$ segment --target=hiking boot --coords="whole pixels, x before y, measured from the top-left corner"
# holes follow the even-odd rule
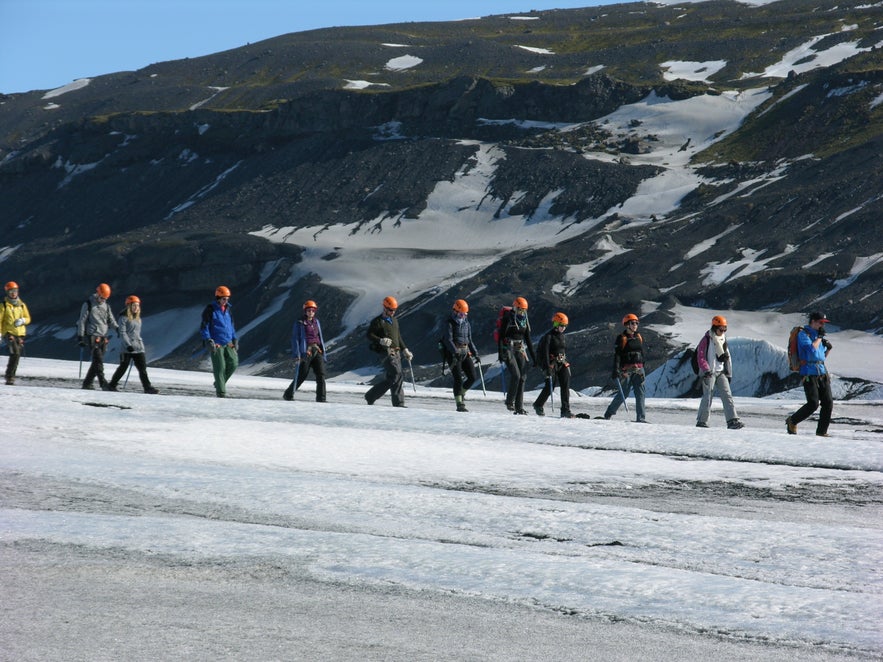
[[[610,420],[612,417],[612,415],[608,413],[605,412],[603,415],[603,419],[606,420]]]
[[[5,385],[14,385],[15,381],[16,380],[12,377],[6,377],[5,383],[7,384]]]
[[[158,394],[158,389],[152,386],[148,386],[144,388],[144,392],[147,394]]]
[[[568,410],[562,410],[560,414],[561,419],[562,418],[569,419],[574,418],[574,415]]]
[[[118,392],[118,389],[116,384],[112,383],[107,383],[109,384],[105,384],[101,387],[103,391]]]
[[[465,405],[466,404],[461,402],[456,404],[456,411],[459,412],[468,412],[468,410]]]
[[[827,432],[823,433],[818,433],[817,431],[816,436],[823,437],[830,437],[832,436],[828,433]]]
[[[224,392],[219,392],[215,395],[219,398],[226,398],[226,393]]]
[[[648,424],[648,422],[647,420],[642,418],[643,419],[637,419],[636,422],[641,423]]]
[[[697,428],[707,428],[709,427],[707,423],[705,422],[697,422],[696,425]]]
[[[515,412],[515,408],[513,404],[508,402],[506,402],[506,406],[507,410]]]
[[[535,411],[536,415],[541,417],[545,415],[543,407],[535,404],[534,403],[533,407]]]
[[[94,390],[94,385],[90,383],[83,383],[81,387],[83,391],[84,390]]]
[[[732,430],[736,430],[744,428],[744,424],[738,419],[732,419],[727,422],[727,428]]]
[[[371,399],[368,394],[365,394],[364,397],[365,400],[368,405],[372,405],[374,404],[374,400]]]
[[[283,394],[282,398],[287,401],[292,401],[293,399],[293,391],[289,389],[286,389]]]
[[[788,434],[797,435],[797,426],[792,420],[791,416],[786,418],[786,429]]]
[[[403,403],[399,403],[397,404],[393,404],[393,407],[402,408],[407,408],[407,406]]]
[[[514,409],[514,412],[512,412],[516,415],[527,415],[527,411],[523,409]]]

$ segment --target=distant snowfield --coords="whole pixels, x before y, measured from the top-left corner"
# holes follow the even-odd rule
[[[495,162],[504,154],[491,144],[479,144],[474,166],[456,175],[453,182],[439,182],[428,198],[427,206],[417,219],[381,218],[360,224],[341,224],[300,228],[267,226],[253,234],[277,242],[292,243],[305,247],[304,260],[298,265],[297,278],[314,272],[326,283],[356,295],[356,299],[343,318],[347,332],[375,314],[377,302],[392,292],[402,304],[430,289],[451,287],[484,269],[505,253],[552,245],[589,231],[613,213],[647,223],[653,215],[661,217],[676,209],[681,199],[702,182],[688,165],[690,157],[735,129],[747,114],[771,96],[763,89],[674,101],[652,94],[597,121],[599,125],[616,133],[629,134],[633,120],[641,121],[641,130],[659,136],[650,154],[631,157],[633,162],[663,166],[664,172],[641,183],[634,196],[597,219],[574,224],[569,219],[552,216],[548,211],[558,193],[553,191],[531,218],[504,213],[494,219],[500,201],[487,198],[487,187],[495,171]],[[387,274],[394,261],[397,282],[409,284],[389,291]],[[596,154],[588,157],[611,160],[610,155]],[[581,283],[571,281],[566,287],[574,289]],[[322,259],[332,253],[338,255],[332,260]],[[567,130],[574,125],[561,125],[559,130]],[[516,195],[509,205],[519,202]],[[519,120],[484,120],[515,122]]]

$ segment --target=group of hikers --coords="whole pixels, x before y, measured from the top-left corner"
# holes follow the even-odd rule
[[[526,298],[520,296],[501,309],[494,334],[503,377],[506,410],[525,416],[524,393],[529,368],[536,365],[545,376],[543,387],[532,404],[535,415],[545,416],[545,405],[557,388],[561,418],[575,418],[570,408],[570,364],[567,358],[565,333],[570,319],[561,311],[551,316],[551,328],[533,345]],[[101,389],[115,392],[131,364],[136,368],[145,394],[159,393],[148,377],[144,342],[141,337],[141,302],[138,296],[128,295],[124,307],[115,318],[108,303],[112,288],[103,282],[83,304],[76,327],[79,346],[90,351],[91,361],[81,388],[93,390],[96,379]],[[834,404],[825,359],[832,345],[825,337],[826,315],[815,311],[795,336],[795,353],[807,402],[785,420],[788,434],[797,434],[797,426],[821,407],[815,434],[826,438]],[[701,379],[702,393],[695,427],[706,428],[715,393],[721,400],[728,429],[744,428],[736,410],[731,389],[732,359],[726,339],[727,321],[723,315],[713,315],[710,327],[695,348],[695,367]],[[410,367],[413,355],[404,342],[397,317],[398,301],[391,295],[382,299],[382,311],[368,324],[367,337],[370,349],[381,356],[382,378],[363,395],[370,406],[389,391],[393,407],[406,407],[404,393],[404,363]],[[632,312],[622,318],[623,331],[614,338],[612,377],[617,391],[601,417],[610,420],[625,403],[630,392],[634,397],[635,421],[646,424],[644,340],[638,330],[640,319]],[[464,396],[483,376],[481,361],[473,336],[468,302],[457,298],[444,325],[439,347],[453,378],[453,394],[457,412],[468,412]],[[223,285],[216,287],[214,301],[203,309],[199,331],[204,346],[210,355],[216,396],[226,398],[226,385],[238,366],[238,341],[230,302],[231,290]],[[294,322],[291,339],[291,353],[295,363],[295,377],[281,397],[289,402],[312,370],[316,384],[315,401],[326,402],[326,351],[316,301],[306,300],[301,317]],[[0,323],[0,331],[10,355],[5,372],[6,384],[13,386],[31,318],[26,304],[20,299],[18,283],[11,281],[5,284],[6,295]],[[113,330],[121,340],[120,362],[109,381],[105,378],[103,361]]]

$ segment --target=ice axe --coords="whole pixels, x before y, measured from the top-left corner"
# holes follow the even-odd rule
[[[483,393],[486,398],[487,395],[486,388],[482,368],[481,361],[476,358],[476,365],[478,369],[479,374]]]
[[[407,359],[408,364],[412,382],[413,390],[415,394],[417,392],[416,385],[416,380],[415,380],[413,368],[411,359]]]
[[[629,413],[629,408],[626,399],[626,395],[623,389],[621,381],[618,377],[615,380],[626,412]]]

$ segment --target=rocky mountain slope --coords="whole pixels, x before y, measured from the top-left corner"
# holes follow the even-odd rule
[[[841,327],[880,333],[883,304],[883,243],[878,223],[883,209],[883,6],[856,1],[812,3],[787,0],[756,6],[722,0],[671,5],[643,3],[487,17],[459,22],[328,29],[287,35],[221,53],[78,81],[58,90],[0,96],[0,224],[5,240],[0,255],[3,280],[16,279],[35,317],[28,349],[34,355],[71,358],[74,321],[84,297],[103,280],[120,296],[136,292],[145,303],[146,336],[155,364],[193,366],[198,310],[221,282],[233,290],[245,369],[276,376],[290,372],[288,332],[306,297],[318,300],[334,375],[373,363],[363,341],[364,325],[388,293],[401,301],[402,324],[424,379],[438,374],[436,336],[454,298],[468,298],[481,351],[493,353],[491,332],[497,308],[517,295],[528,297],[536,336],[556,309],[568,312],[576,387],[605,382],[612,337],[624,312],[638,312],[646,322],[651,365],[659,366],[684,346],[664,331],[679,304],[710,310],[804,311],[821,307]]]

